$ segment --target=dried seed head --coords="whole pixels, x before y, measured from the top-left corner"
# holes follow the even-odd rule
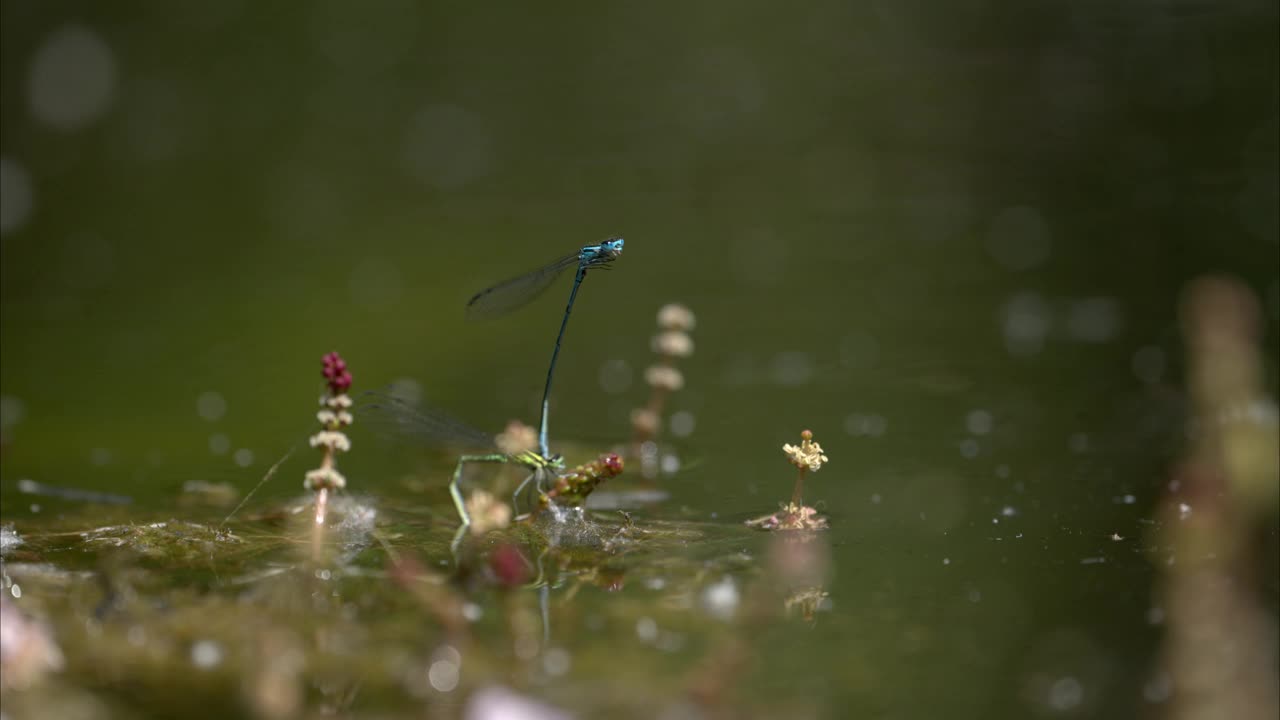
[[[345,477],[333,467],[323,467],[306,472],[304,488],[315,491],[322,489],[340,489],[345,488],[346,482]]]
[[[799,446],[784,444],[783,449],[792,464],[811,471],[821,470],[822,465],[828,462],[828,457],[824,454],[820,444],[812,440],[813,435],[811,431],[806,430],[801,433],[802,441]]]

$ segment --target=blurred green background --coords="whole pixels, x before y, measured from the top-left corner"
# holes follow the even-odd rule
[[[768,511],[790,491],[780,446],[811,426],[833,460],[807,491],[833,517],[837,572],[829,644],[781,653],[779,683],[837,702],[911,714],[919,680],[965,715],[1063,711],[1028,677],[1066,663],[1088,692],[1068,712],[1128,714],[1142,698],[1156,630],[1146,623],[1151,571],[1138,546],[1184,421],[1176,311],[1181,285],[1206,270],[1235,273],[1260,293],[1266,313],[1267,380],[1274,394],[1280,321],[1280,59],[1275,2],[1214,2],[541,4],[512,8],[452,3],[0,2],[0,376],[4,440],[0,485],[6,519],[32,516],[17,479],[115,492],[163,505],[187,479],[228,479],[245,489],[309,426],[322,352],[341,351],[362,390],[413,377],[431,402],[491,430],[515,416],[533,421],[565,288],[510,319],[467,324],[461,307],[473,291],[611,234],[628,239],[622,260],[587,281],[567,335],[552,413],[552,439],[624,439],[629,409],[645,401],[642,375],[657,307],[678,300],[697,312],[696,349],[671,408],[694,420],[683,453],[697,464],[673,483],[674,505],[706,518],[736,519]],[[891,606],[941,637],[921,656],[895,655],[901,683],[829,679],[865,622],[858,605]],[[393,483],[358,447],[344,467],[362,492],[390,491]],[[263,498],[297,495],[300,472],[266,487]]]

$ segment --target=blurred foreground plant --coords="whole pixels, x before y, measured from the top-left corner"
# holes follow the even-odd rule
[[[19,609],[17,605],[9,600],[9,592],[0,593],[0,691],[25,688],[36,683],[47,673],[62,670],[65,664],[63,654],[54,640],[51,631],[43,622],[29,617]]]
[[[1203,718],[1272,719],[1280,715],[1280,698],[1275,669],[1277,629],[1273,610],[1268,609],[1259,592],[1260,539],[1275,523],[1280,487],[1280,438],[1275,401],[1265,395],[1260,348],[1261,312],[1255,296],[1236,279],[1208,276],[1192,282],[1185,294],[1181,315],[1188,356],[1188,388],[1194,410],[1189,432],[1192,447],[1170,482],[1161,508],[1155,541],[1171,553],[1163,564],[1160,600],[1167,619],[1161,666],[1146,688],[1147,697],[1168,698],[1166,717],[1191,720]],[[1274,558],[1263,572],[1274,578]]]
[[[684,386],[683,374],[675,366],[676,359],[691,356],[694,346],[689,334],[696,325],[695,315],[685,306],[675,303],[662,306],[657,315],[659,333],[652,338],[651,347],[658,356],[658,362],[645,370],[645,381],[651,388],[650,397],[645,407],[633,410],[631,416],[633,434],[630,455],[641,460],[641,474],[648,478],[655,476],[659,468],[657,448],[653,443],[662,426],[662,415],[667,397]]]

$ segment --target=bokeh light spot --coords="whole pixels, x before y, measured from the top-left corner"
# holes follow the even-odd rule
[[[87,127],[105,113],[110,106],[116,89],[117,75],[114,56],[110,48],[98,34],[89,28],[72,25],[54,31],[37,51],[31,65],[28,80],[28,100],[32,114],[39,121],[59,130],[72,131]]]

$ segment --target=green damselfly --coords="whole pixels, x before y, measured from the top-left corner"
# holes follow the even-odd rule
[[[392,430],[400,435],[432,445],[457,445],[490,451],[459,456],[449,484],[449,491],[461,523],[453,542],[455,548],[472,522],[461,491],[461,483],[466,465],[473,463],[484,463],[517,465],[530,471],[512,495],[513,510],[519,514],[518,498],[531,481],[536,481],[536,487],[541,488],[543,479],[548,476],[555,477],[566,467],[560,455],[545,455],[532,449],[510,453],[498,451],[494,436],[471,426],[435,408],[414,406],[403,399],[387,393],[369,392],[363,396],[372,400],[360,406],[359,411],[392,425]]]

